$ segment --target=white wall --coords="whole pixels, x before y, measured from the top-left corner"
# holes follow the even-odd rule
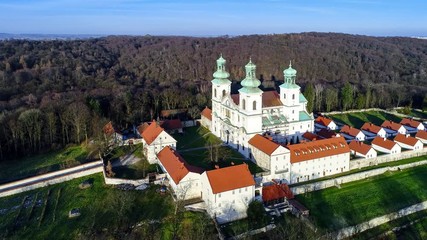
[[[397,144],[396,143],[392,149],[388,149],[375,144],[370,145],[376,150],[384,153],[393,154],[397,154],[401,152],[401,147]]]
[[[149,163],[152,164],[158,163],[157,154],[159,152],[166,146],[170,146],[174,149],[176,149],[176,145],[177,141],[170,135],[165,131],[162,131],[157,137],[150,145],[146,144],[145,139],[144,142],[144,152],[146,156]]]

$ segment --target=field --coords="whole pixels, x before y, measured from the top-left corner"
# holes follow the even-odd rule
[[[387,214],[402,208],[427,200],[427,173],[427,166],[419,166],[419,167],[397,172],[391,172],[365,180],[343,184],[341,189],[335,188],[330,188],[297,196],[297,199],[301,201],[310,211],[316,225],[322,229],[330,231],[357,224],[382,215]]]
[[[397,111],[397,112],[408,115],[414,117],[420,118],[423,119],[427,119],[427,112],[423,112],[412,109],[409,110],[405,109],[400,109],[398,110]]]
[[[219,144],[223,142],[214,135],[207,129],[201,126],[196,126],[194,127],[184,128],[184,133],[181,134],[179,133],[171,135],[177,140],[177,148],[178,150],[194,148],[199,148],[204,147],[208,144],[206,143]]]
[[[78,238],[87,239],[103,239],[122,238],[126,236],[143,239],[156,239],[161,238],[170,239],[172,232],[173,214],[174,204],[169,194],[160,194],[156,191],[159,187],[153,186],[144,191],[123,191],[104,185],[102,174],[96,174],[90,176],[23,193],[0,199],[0,238],[11,239],[74,239]],[[198,213],[185,212],[180,222],[180,232],[188,232],[184,230],[189,227],[188,231],[200,221],[205,223],[205,231],[210,237],[214,232],[212,224],[204,214]],[[81,216],[72,219],[68,218],[68,211],[74,208],[80,209]],[[85,180],[93,181],[93,187],[86,189],[79,189],[78,185]],[[138,227],[130,228],[136,226],[138,222]]]
[[[391,120],[395,122],[400,122],[402,118],[399,117],[391,114],[380,111],[370,111],[366,112],[362,112],[350,113],[340,114],[326,115],[329,117],[334,120],[334,121],[343,123],[351,126],[356,128],[360,128],[366,122],[370,122],[374,124],[379,126],[386,120]]]
[[[53,151],[49,153],[41,154],[14,160],[4,162],[0,162],[0,183],[4,183],[41,174],[66,168],[79,165],[88,161],[87,157],[90,151],[85,147],[81,146],[71,146],[59,151]]]

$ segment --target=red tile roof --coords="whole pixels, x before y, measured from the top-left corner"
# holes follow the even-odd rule
[[[415,146],[418,141],[420,141],[419,139],[406,135],[401,134],[397,134],[395,138],[394,139],[395,142],[398,142],[412,146]]]
[[[326,127],[330,125],[329,124],[333,121],[330,119],[322,116],[318,116],[315,120],[315,123],[322,125]]]
[[[212,121],[212,110],[207,107],[205,107],[205,108],[201,113],[201,115]]]
[[[280,96],[278,92],[276,91],[267,91],[262,93],[262,107],[270,107],[281,106],[283,105],[280,99]],[[239,98],[239,94],[232,94],[231,97],[233,101],[236,105],[239,105],[240,100]]]
[[[405,118],[401,120],[400,124],[412,127],[413,128],[418,128],[421,123],[422,125],[422,123],[409,118]]]
[[[382,138],[378,136],[374,138],[374,140],[370,143],[387,149],[390,150],[396,145],[396,142],[389,140],[385,138]]]
[[[233,166],[206,171],[206,174],[210,183],[213,193],[215,194],[245,187],[254,186],[255,182],[250,172],[247,164],[241,164],[239,165],[235,165]]]
[[[175,150],[168,146],[165,146],[157,155],[157,156],[159,160],[165,169],[166,171],[171,177],[175,183],[176,184],[177,184],[190,172],[198,173],[199,174],[203,173],[203,169],[189,165]]]
[[[361,128],[361,130],[363,130],[377,134],[378,134],[378,133],[382,128],[371,123],[365,123]]]
[[[183,127],[181,120],[177,119],[174,119],[170,120],[166,120],[160,123],[160,126],[166,130],[173,130],[182,129]]]
[[[321,130],[317,132],[317,135],[324,138],[332,138],[337,136],[337,132],[336,134],[334,131],[326,129],[327,128],[325,128],[321,129]]]
[[[290,150],[290,157],[291,163],[296,163],[304,161],[316,159],[350,152],[350,148],[343,137],[337,137],[333,138],[325,139],[315,141],[297,144],[290,145],[284,146]]]
[[[140,136],[142,136],[142,134],[145,130],[146,129],[147,129],[149,125],[150,124],[146,122],[142,124],[137,127],[137,131],[139,132]]]
[[[272,141],[272,140],[258,134],[255,135],[247,142],[256,148],[270,156],[280,145]]]
[[[383,127],[394,130],[394,131],[398,131],[402,126],[401,124],[396,123],[392,121],[386,120],[386,122],[385,120],[381,126],[382,127]]]
[[[304,138],[309,140],[312,141],[317,140],[319,137],[315,134],[310,132],[306,132],[301,136],[304,137]]]
[[[111,121],[109,122],[103,127],[103,131],[106,135],[110,136],[111,134],[116,133],[114,132],[120,133],[119,131],[115,129]]]
[[[370,151],[372,147],[370,145],[364,144],[365,143],[358,141],[354,140],[349,143],[349,145],[350,149],[354,151],[362,154],[365,155]]]
[[[415,136],[415,137],[425,140],[427,140],[427,131],[419,130]]]
[[[280,96],[278,92],[276,91],[267,91],[262,93],[262,107],[270,107],[281,106],[283,105],[280,99]]]
[[[273,185],[264,186],[262,189],[262,198],[264,202],[267,202],[285,198],[289,199],[293,199],[294,197],[293,193],[292,192],[287,184],[271,184]]]
[[[147,144],[151,144],[160,134],[160,133],[164,131],[164,130],[154,119],[149,126],[142,132],[142,136],[144,140],[145,140]]]
[[[344,133],[350,136],[356,137],[361,131],[359,129],[351,127],[352,126],[345,125],[341,128],[340,132],[343,133]]]

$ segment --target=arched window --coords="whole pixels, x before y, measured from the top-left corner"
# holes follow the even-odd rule
[[[216,99],[217,95],[217,89],[214,89],[214,96]]]
[[[292,97],[293,101],[295,98],[295,94],[293,94]]]
[[[246,108],[246,102],[244,98],[242,101],[242,109],[245,110]]]
[[[253,110],[256,110],[256,101],[253,101]]]
[[[223,90],[222,92],[222,96],[223,98],[226,94],[226,90]]]
[[[286,99],[286,94],[283,94],[283,98]]]

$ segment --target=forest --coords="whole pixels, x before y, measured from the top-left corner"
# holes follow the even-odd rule
[[[187,109],[189,118],[197,118],[203,108],[210,105],[210,82],[216,67],[215,61],[221,53],[227,61],[227,69],[230,73],[234,91],[239,88],[239,82],[245,77],[244,66],[250,59],[257,65],[257,75],[264,89],[275,89],[283,80],[283,71],[292,60],[292,66],[298,71],[297,81],[309,101],[309,111],[326,111],[373,107],[387,108],[399,106],[408,106],[418,108],[427,108],[427,40],[401,37],[375,37],[330,33],[289,34],[208,37],[154,36],[113,36],[83,40],[8,40],[0,41],[0,160],[5,160],[61,147],[71,143],[80,143],[89,139],[100,137],[103,124],[110,120],[123,129],[148,120],[162,118],[161,110]]]

